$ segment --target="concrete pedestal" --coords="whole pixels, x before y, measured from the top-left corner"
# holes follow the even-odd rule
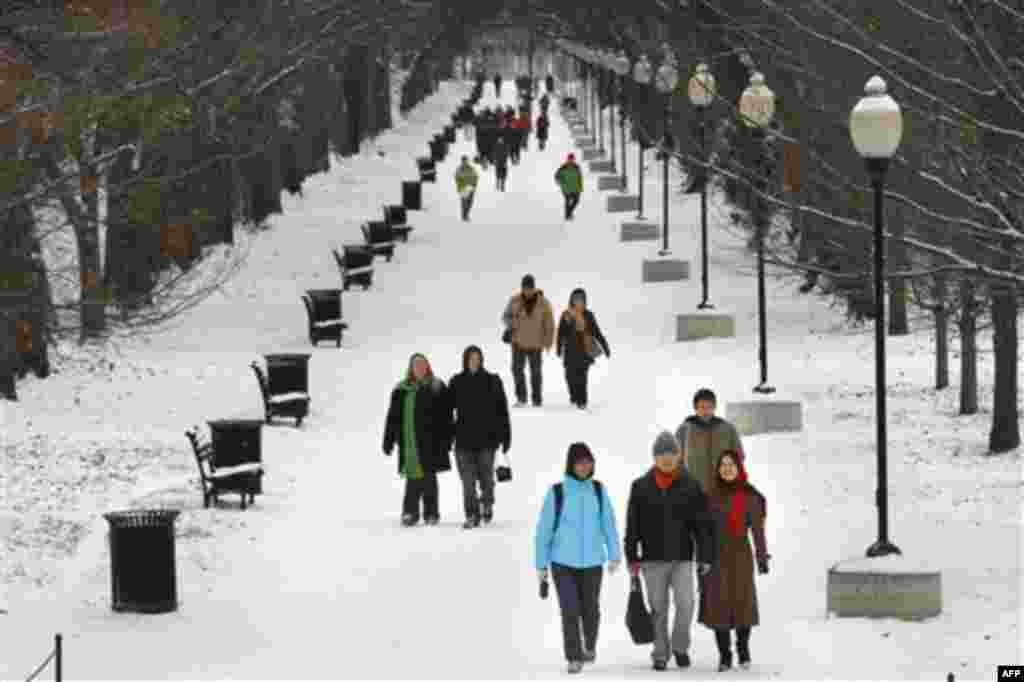
[[[690,266],[689,261],[668,258],[653,260],[644,260],[642,266],[642,282],[651,283],[689,280]]]
[[[583,147],[581,150],[583,161],[592,161],[600,159],[603,154],[602,154],[598,148],[594,147]]]
[[[653,223],[633,222],[621,223],[620,240],[624,242],[639,241],[655,241],[660,238],[660,231],[658,226]]]
[[[841,617],[896,618],[902,620],[914,621],[940,616],[942,609],[941,573],[901,554],[875,558],[861,558],[839,562],[827,572],[827,611]],[[870,537],[865,537],[865,543],[870,542]]]
[[[622,180],[621,176],[615,175],[606,175],[598,177],[598,190],[621,190],[622,186]]]
[[[588,166],[591,173],[614,173],[615,171],[614,162],[610,160],[600,159],[589,162]]]
[[[735,321],[732,315],[721,313],[689,313],[676,315],[676,341],[684,341],[708,338],[730,338],[735,337]]]
[[[726,403],[726,419],[734,424],[741,435],[751,435],[775,432],[797,432],[802,430],[802,404],[798,401],[766,399]]]
[[[639,197],[635,195],[629,195],[621,194],[606,197],[606,210],[609,212],[631,212],[639,210]],[[617,189],[622,187],[620,183]]]

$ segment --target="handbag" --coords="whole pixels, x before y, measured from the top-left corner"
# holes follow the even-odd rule
[[[629,597],[626,618],[626,624],[634,644],[642,645],[652,643],[655,638],[653,619],[646,605],[639,576],[631,576],[631,589]]]
[[[512,480],[512,471],[508,460],[507,453],[503,453],[503,457],[505,461],[505,465],[500,465],[496,467],[496,478],[498,482],[506,482]]]
[[[503,332],[501,338],[502,342],[507,344],[511,344],[512,338],[512,332],[511,328],[506,328]]]
[[[595,360],[600,357],[604,355],[604,350],[600,343],[596,338],[592,338],[591,348],[588,354],[591,360]]]

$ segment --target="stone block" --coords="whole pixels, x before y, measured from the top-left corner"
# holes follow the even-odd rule
[[[720,313],[688,313],[676,315],[676,341],[684,341],[708,338],[730,338],[735,337],[735,321],[732,315]]]
[[[589,162],[588,166],[591,173],[615,173],[614,162],[610,160],[600,159]]]
[[[734,424],[741,435],[751,435],[775,432],[797,432],[802,430],[802,405],[799,401],[776,400],[767,399],[735,402],[729,402],[726,407],[726,418]]]
[[[611,195],[606,198],[607,205],[606,210],[609,212],[626,212],[637,211],[639,208],[639,197],[636,195],[629,195],[622,194],[618,195]]]
[[[658,225],[651,223],[637,222],[621,223],[620,240],[624,242],[639,241],[654,241],[660,238],[660,231]]]
[[[620,190],[622,187],[622,180],[621,176],[615,175],[604,175],[598,177],[598,190]]]
[[[827,611],[841,617],[894,618],[907,621],[915,621],[940,616],[942,608],[941,573],[901,554],[874,558],[861,558],[837,563],[827,573]]]
[[[669,258],[663,258],[655,260],[644,260],[642,266],[642,282],[647,283],[681,281],[689,279],[690,266],[688,261]]]
[[[581,150],[583,161],[589,161],[598,160],[603,154],[598,148],[594,147],[583,147]]]

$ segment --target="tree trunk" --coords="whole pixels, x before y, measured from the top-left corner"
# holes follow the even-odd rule
[[[992,312],[994,331],[995,379],[992,427],[989,438],[989,449],[994,455],[1016,449],[1021,443],[1018,407],[1018,372],[1017,305],[1016,292],[1010,285],[999,283],[993,286],[992,297]]]
[[[936,336],[936,363],[935,384],[937,391],[949,387],[949,316],[946,298],[947,284],[945,276],[940,274],[935,277],[934,288],[934,298],[937,306],[934,308]]]
[[[961,343],[961,360],[960,415],[972,415],[978,413],[978,398],[977,350],[976,327],[976,308],[974,299],[975,285],[970,279],[964,279],[961,284],[960,290],[961,298],[961,313],[959,323],[959,327]]]

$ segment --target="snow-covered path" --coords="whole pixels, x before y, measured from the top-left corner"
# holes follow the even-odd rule
[[[439,183],[424,185],[424,212],[409,212],[415,231],[390,264],[378,260],[373,288],[346,293],[343,312],[350,325],[341,351],[326,343],[311,358],[312,413],[300,430],[284,425],[264,428],[265,493],[250,510],[191,511],[204,528],[179,540],[179,611],[161,616],[115,615],[108,608],[109,582],[101,536],[96,533],[79,551],[81,574],[30,619],[0,619],[0,641],[45,643],[56,628],[66,632],[67,675],[82,679],[538,678],[564,675],[556,600],[539,601],[532,561],[532,531],[546,486],[559,478],[569,442],[584,439],[597,455],[597,476],[609,486],[621,529],[629,482],[650,466],[650,443],[660,428],[674,428],[690,412],[690,397],[702,385],[715,387],[721,404],[748,397],[757,377],[755,284],[741,242],[713,224],[712,301],[736,314],[738,338],[673,344],[671,314],[693,309],[699,297],[695,200],[674,201],[672,249],[693,263],[692,282],[643,286],[639,260],[656,252],[655,244],[619,244],[617,216],[607,214],[593,175],[574,222],[564,223],[552,174],[572,141],[554,107],[548,151],[529,150],[511,170],[506,194],[493,190],[493,173],[484,171],[471,222],[461,223],[452,175],[461,153],[473,153],[462,137],[438,171]],[[916,460],[894,445],[890,467],[894,536],[905,554],[931,561],[943,570],[946,613],[927,624],[825,619],[825,573],[832,563],[861,554],[874,537],[872,415],[870,394],[850,403],[842,390],[869,384],[870,339],[836,334],[836,317],[819,302],[774,282],[769,285],[771,378],[784,396],[805,401],[805,432],[747,438],[750,477],[767,496],[773,573],[758,580],[762,624],[751,637],[755,669],[721,678],[896,679],[989,678],[994,663],[1020,661],[1018,620],[1020,528],[1011,494],[985,508],[1006,518],[958,518],[951,509],[948,461],[935,469],[933,496],[905,495],[937,455],[924,444]],[[303,289],[338,285],[330,247],[358,240],[358,224],[399,199],[399,182],[414,176],[414,162],[467,88],[448,84],[419,113],[376,142],[385,157],[352,159],[304,184],[304,198],[284,197],[285,214],[255,239],[250,263],[235,282],[145,349],[147,356],[180,369],[137,386],[139,425],[176,432],[199,419],[261,415],[248,360],[268,352],[309,351],[299,294]],[[498,485],[495,523],[476,532],[464,532],[457,474],[441,476],[441,526],[401,530],[398,520],[402,482],[379,449],[388,393],[413,352],[424,352],[444,380],[460,369],[462,348],[473,342],[484,349],[486,365],[512,387],[507,349],[500,341],[500,312],[524,273],[531,271],[560,314],[573,287],[583,286],[612,346],[612,359],[599,361],[591,375],[591,414],[570,407],[560,365],[553,355],[544,357],[545,407],[513,412],[513,482]],[[605,578],[600,656],[586,677],[650,677],[648,650],[631,645],[623,625],[628,582],[622,574]],[[987,484],[1019,485],[1019,457],[959,472]],[[692,677],[712,674],[717,660],[711,633],[695,624]],[[38,658],[34,649],[0,646],[0,678],[16,677]],[[927,386],[928,359],[899,365],[901,387]],[[892,417],[893,440],[905,439],[932,415]],[[648,216],[657,220],[658,173],[648,172]],[[921,338],[891,340],[893,356],[910,358]],[[198,387],[185,375],[185,368],[207,367],[207,382]],[[193,486],[181,497],[194,510],[200,498]],[[636,176],[635,152],[629,155],[631,184]]]

